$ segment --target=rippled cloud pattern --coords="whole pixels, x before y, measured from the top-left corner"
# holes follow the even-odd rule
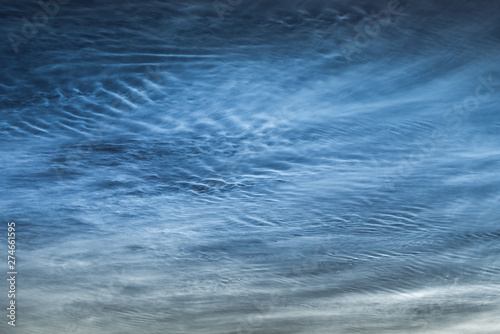
[[[500,289],[500,114],[500,5],[499,1],[445,0],[335,0],[98,1],[62,0],[0,1],[0,135],[0,213],[2,246],[7,244],[7,222],[16,222],[18,271],[17,327],[7,325],[7,282],[2,280],[0,333],[32,334],[63,333],[241,334],[347,333],[499,333]]]

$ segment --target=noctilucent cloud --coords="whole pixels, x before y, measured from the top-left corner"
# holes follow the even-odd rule
[[[15,298],[7,297],[12,282],[0,280],[0,333],[31,334],[350,334],[354,333],[499,334],[500,290],[500,103],[500,5],[499,1],[447,0],[339,0],[93,1],[67,0],[1,1],[0,20],[0,234],[4,276],[8,279],[8,223],[15,223]],[[15,323],[8,315],[11,300],[15,300]]]

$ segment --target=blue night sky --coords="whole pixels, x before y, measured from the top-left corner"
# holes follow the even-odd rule
[[[16,224],[16,327],[8,325],[8,281],[0,282],[0,333],[33,334],[349,334],[354,333],[499,334],[500,288],[500,115],[500,2],[491,0],[336,0],[96,1],[62,0],[0,1],[0,237],[4,274],[7,278],[7,225]]]

